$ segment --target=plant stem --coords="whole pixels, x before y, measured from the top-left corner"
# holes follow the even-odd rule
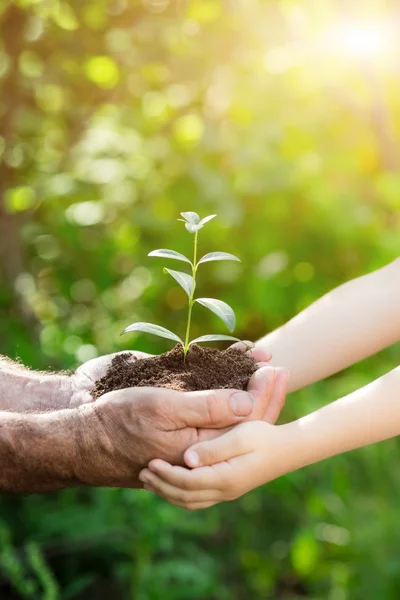
[[[192,267],[192,274],[193,280],[192,285],[191,294],[189,298],[189,304],[187,325],[186,332],[184,350],[184,360],[186,360],[186,356],[189,349],[189,341],[191,322],[192,310],[194,302],[195,284],[196,280],[197,266],[197,253],[198,233],[196,230],[194,240],[194,253]]]

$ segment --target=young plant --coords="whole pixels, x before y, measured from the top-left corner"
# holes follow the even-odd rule
[[[174,340],[182,345],[185,359],[191,345],[197,343],[222,340],[242,341],[235,337],[217,334],[206,335],[190,340],[190,332],[193,307],[195,303],[201,304],[222,319],[229,331],[233,333],[236,323],[235,313],[228,304],[220,300],[212,298],[195,298],[196,280],[197,272],[200,265],[212,261],[241,261],[235,256],[225,252],[210,252],[198,260],[197,256],[198,250],[198,238],[199,230],[217,215],[211,215],[201,219],[196,212],[184,212],[180,214],[183,218],[178,220],[184,222],[187,230],[194,235],[194,245],[193,260],[173,250],[165,249],[160,249],[150,252],[148,256],[157,257],[162,257],[182,261],[191,265],[191,274],[166,268],[164,268],[164,272],[170,274],[184,290],[188,296],[188,316],[184,341],[177,335],[166,328],[149,323],[141,322],[135,323],[126,328],[120,335],[134,331],[144,332]]]

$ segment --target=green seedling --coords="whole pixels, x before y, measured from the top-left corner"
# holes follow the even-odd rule
[[[211,215],[201,219],[196,212],[184,212],[180,214],[184,219],[177,219],[184,223],[187,230],[194,235],[194,245],[193,260],[173,250],[165,249],[160,249],[150,252],[148,256],[159,257],[177,260],[191,264],[191,274],[166,268],[164,268],[164,272],[172,276],[188,295],[188,314],[185,338],[184,340],[174,333],[167,329],[158,325],[142,322],[135,323],[127,327],[121,334],[136,331],[143,332],[174,340],[182,345],[185,359],[191,344],[219,340],[242,341],[232,336],[216,334],[206,335],[190,340],[190,333],[193,307],[195,303],[202,305],[221,318],[231,333],[235,330],[236,318],[233,309],[226,303],[220,300],[212,298],[195,298],[197,272],[200,265],[213,261],[241,261],[235,256],[225,252],[210,252],[198,260],[198,234],[205,224],[213,219],[217,215]]]

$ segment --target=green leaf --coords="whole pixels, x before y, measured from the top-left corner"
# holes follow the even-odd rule
[[[206,307],[220,318],[225,323],[227,327],[230,332],[234,331],[236,324],[236,319],[235,314],[232,308],[226,303],[220,300],[215,299],[211,298],[200,298],[195,300],[196,302]]]
[[[240,259],[232,254],[224,252],[211,252],[202,257],[199,261],[198,264],[214,261],[236,261],[241,262]]]
[[[155,257],[161,257],[183,261],[192,264],[190,260],[182,254],[172,250],[166,249],[158,249],[149,253],[148,256]]]
[[[210,335],[206,335],[199,337],[195,339],[190,342],[189,346],[195,343],[199,343],[211,341],[221,341],[225,340],[239,342],[243,341],[238,338],[230,336],[217,334],[212,334]]]
[[[122,335],[129,332],[138,331],[145,333],[150,333],[150,334],[169,339],[179,342],[183,345],[183,341],[175,334],[169,330],[163,327],[154,324],[143,322],[137,322],[127,327],[121,334]]]
[[[185,291],[190,298],[192,291],[194,281],[192,276],[186,273],[169,269],[164,267],[164,272],[169,273]],[[195,289],[195,283],[194,286]]]
[[[202,219],[201,218],[200,224],[203,225],[211,220],[217,216],[218,215],[214,214],[209,216],[208,216]]]
[[[196,225],[200,223],[200,218],[198,214],[190,211],[191,212],[184,212],[180,213],[184,218],[187,222],[193,225]]]
[[[199,223],[200,224],[196,224],[186,223],[185,226],[188,231],[192,233],[193,233],[199,230],[204,226]]]

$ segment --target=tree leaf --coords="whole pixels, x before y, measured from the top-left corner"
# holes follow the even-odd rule
[[[195,225],[199,224],[200,222],[200,218],[198,214],[194,212],[188,211],[190,212],[184,212],[180,213],[188,223]]]
[[[148,256],[155,257],[161,257],[183,261],[188,263],[191,264],[191,261],[186,257],[184,255],[173,250],[165,249],[158,249],[149,253]]]
[[[188,231],[192,233],[196,232],[202,228],[204,226],[200,224],[201,223],[197,224],[185,223],[185,226]]]
[[[210,334],[212,335],[205,335],[197,338],[191,341],[189,345],[191,345],[195,343],[199,343],[211,341],[221,341],[225,340],[239,342],[243,341],[238,338],[231,336],[215,334]]]
[[[129,332],[138,331],[152,334],[157,336],[174,340],[183,344],[183,341],[175,334],[169,330],[163,327],[154,324],[143,322],[137,322],[127,327],[121,334],[122,335]]]
[[[232,308],[226,303],[220,300],[215,299],[211,298],[200,298],[195,300],[196,302],[206,307],[220,318],[226,325],[229,331],[232,332],[234,331],[236,324],[236,319],[235,314]]]
[[[201,218],[200,224],[203,225],[211,220],[217,216],[218,215],[214,214],[209,216],[208,216],[202,219]]]
[[[193,283],[193,277],[186,273],[169,269],[164,267],[164,272],[169,273],[185,291],[189,297],[191,296]]]
[[[202,257],[199,261],[198,264],[214,261],[236,261],[241,262],[240,259],[232,254],[224,252],[211,252]]]

